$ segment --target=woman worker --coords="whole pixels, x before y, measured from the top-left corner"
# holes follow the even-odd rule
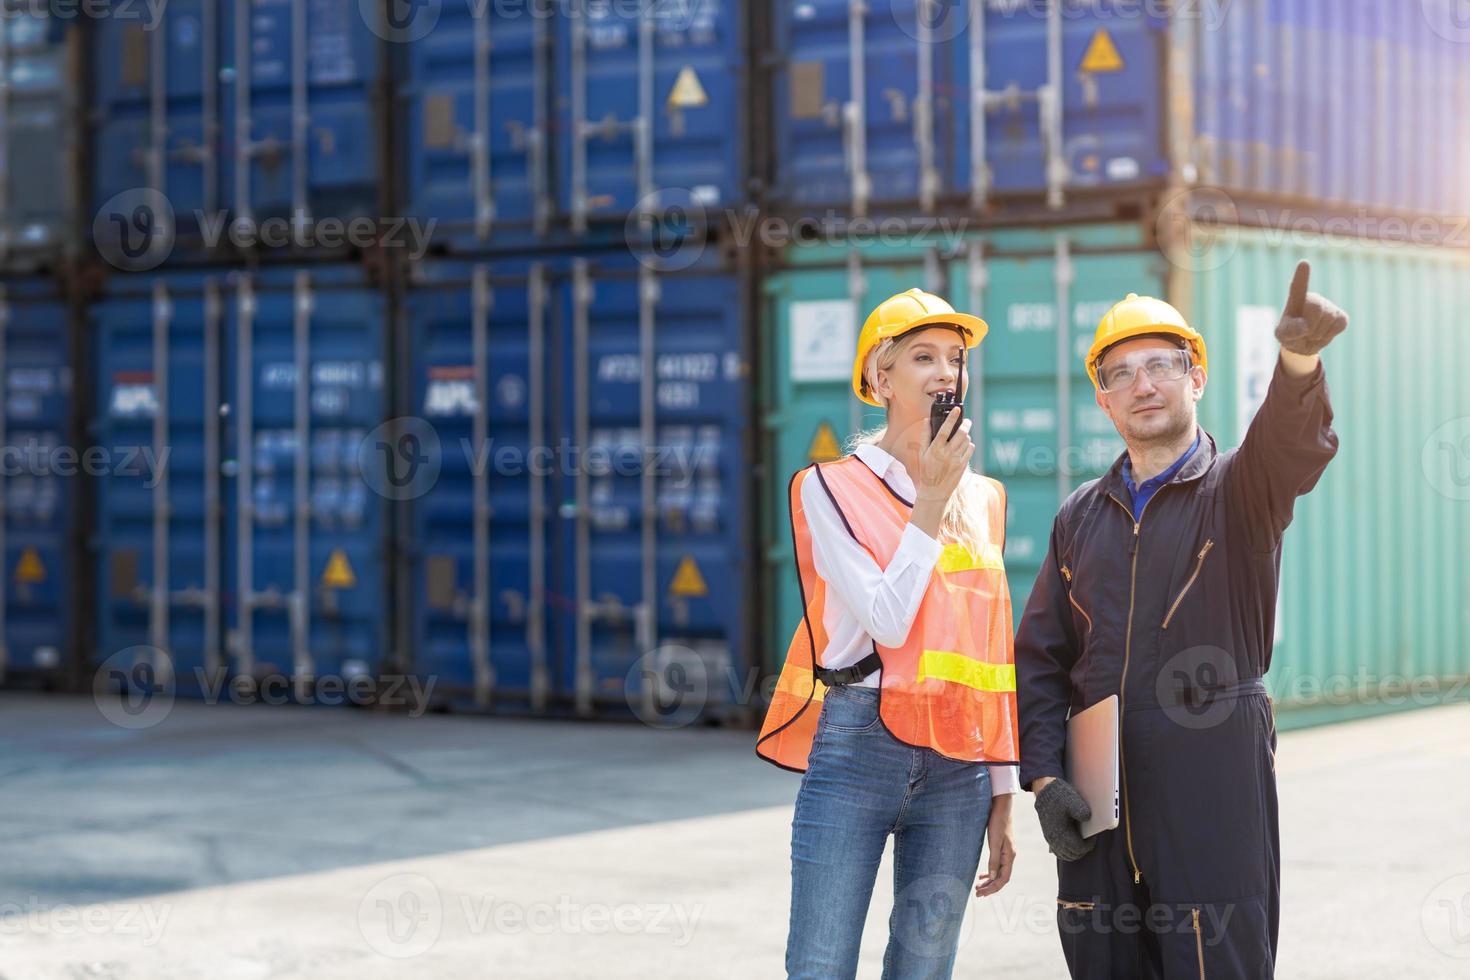
[[[789,496],[804,615],[794,634],[756,749],[764,759],[803,774],[792,825],[792,896],[785,969],[792,980],[854,977],[863,927],[886,839],[894,835],[894,903],[883,973],[885,980],[950,977],[967,898],[987,838],[992,856],[975,894],[992,896],[1009,881],[1014,854],[1010,805],[1017,790],[1017,720],[1010,598],[1002,564],[1006,498],[1001,484],[971,471],[970,422],[954,407],[931,438],[931,412],[940,394],[963,397],[965,358],[989,330],[981,318],[960,313],[937,296],[912,288],[881,303],[863,323],[854,364],[853,387],[861,401],[887,410],[886,427],[856,437],[850,455],[802,469],[792,477]]]

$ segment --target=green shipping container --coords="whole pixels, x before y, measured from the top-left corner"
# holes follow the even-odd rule
[[[1096,403],[1081,361],[1101,314],[1130,291],[1169,297],[1206,336],[1211,371],[1199,418],[1223,449],[1238,444],[1271,375],[1277,352],[1272,332],[1297,260],[1313,261],[1312,287],[1350,310],[1353,325],[1324,355],[1342,448],[1315,490],[1300,501],[1285,545],[1271,686],[1285,728],[1470,695],[1470,577],[1463,556],[1470,552],[1470,388],[1461,374],[1470,363],[1470,336],[1458,324],[1470,301],[1470,253],[1226,228],[1195,227],[1171,261],[1152,247],[1140,224],[1115,224],[978,234],[899,246],[796,245],[766,282],[762,319],[766,486],[762,520],[771,671],[777,669],[800,615],[787,502],[789,479],[802,465],[845,452],[854,433],[883,424],[883,413],[860,404],[850,390],[851,357],[862,320],[881,299],[917,284],[988,320],[990,333],[969,364],[973,379],[966,403],[984,472],[1005,482],[1009,492],[1006,561],[1017,619],[1032,588],[1060,500],[1076,486],[1105,472],[1124,446]]]

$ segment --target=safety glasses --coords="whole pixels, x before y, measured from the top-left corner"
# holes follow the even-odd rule
[[[1141,368],[1152,382],[1162,382],[1178,380],[1188,374],[1192,362],[1190,354],[1187,350],[1158,348],[1131,351],[1125,354],[1112,354],[1098,368],[1099,389],[1105,393],[1127,388],[1132,385]]]

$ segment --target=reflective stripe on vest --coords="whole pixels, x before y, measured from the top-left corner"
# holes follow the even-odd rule
[[[879,713],[886,730],[900,742],[931,749],[951,759],[974,762],[1014,762],[1018,761],[1016,688],[1010,598],[1001,555],[1004,541],[1005,493],[1000,482],[981,477],[987,501],[984,546],[976,553],[954,542],[943,547],[906,640],[896,648],[873,644],[881,659]],[[816,681],[812,669],[828,642],[824,627],[826,584],[815,572],[810,532],[800,500],[804,480],[819,479],[851,534],[885,568],[897,550],[912,509],[859,458],[850,456],[829,464],[814,464],[794,474],[788,490],[793,538],[804,616],[796,628],[756,746],[757,754],[783,768],[805,771],[826,687]]]

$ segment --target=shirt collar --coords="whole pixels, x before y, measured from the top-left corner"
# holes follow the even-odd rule
[[[1201,441],[1200,431],[1197,426],[1194,441],[1188,449],[1166,469],[1143,483],[1143,487],[1154,487],[1164,485],[1177,474],[1199,448]],[[1131,465],[1131,458],[1126,453],[1122,462],[1122,477],[1127,488],[1132,493],[1136,493],[1138,489],[1134,482]]]
[[[913,490],[913,483],[904,466],[898,459],[877,445],[864,443],[856,447],[854,454],[880,478],[889,484],[891,488],[902,496],[911,497]]]

